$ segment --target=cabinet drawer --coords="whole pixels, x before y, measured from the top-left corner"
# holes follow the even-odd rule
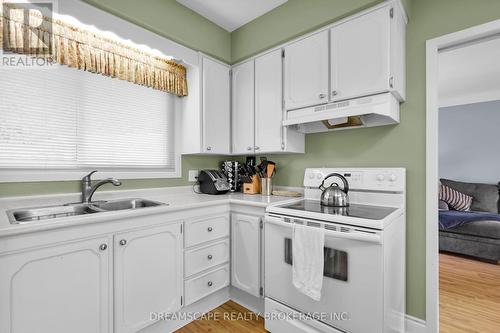
[[[225,287],[229,285],[229,265],[225,265],[225,266],[191,279],[185,281],[185,293],[186,305],[193,303],[207,296],[212,293]]]
[[[229,215],[219,215],[200,219],[187,221],[185,224],[185,247],[189,247],[206,242],[225,237],[229,236]]]
[[[229,239],[218,242],[217,243],[186,251],[185,254],[185,278],[195,274],[215,266],[228,262],[230,253],[229,246]]]

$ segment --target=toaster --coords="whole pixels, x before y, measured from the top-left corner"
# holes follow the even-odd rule
[[[200,185],[200,189],[201,193],[208,194],[222,194],[228,192],[230,189],[230,185],[228,180],[225,174],[218,170],[203,170],[199,172],[198,181]]]

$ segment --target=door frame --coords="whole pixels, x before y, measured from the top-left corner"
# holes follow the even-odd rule
[[[432,39],[426,41],[426,332],[431,333],[439,332],[439,255],[438,222],[438,183],[439,179],[438,170],[438,114],[439,110],[438,91],[438,73],[439,68],[438,55],[440,50],[456,46],[476,40],[486,38],[493,35],[500,34],[500,19]]]

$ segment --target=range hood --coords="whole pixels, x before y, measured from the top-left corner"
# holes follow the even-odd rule
[[[305,133],[314,133],[345,129],[370,127],[397,124],[401,121],[399,117],[400,107],[399,101],[389,92],[381,94],[320,105],[311,107],[287,111],[286,116],[286,120],[282,122],[284,126],[292,126],[298,130]]]

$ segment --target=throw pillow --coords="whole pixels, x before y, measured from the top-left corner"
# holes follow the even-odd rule
[[[439,210],[449,210],[449,206],[448,205],[445,201],[441,200],[439,200]]]
[[[458,211],[469,211],[471,207],[472,201],[472,196],[467,195],[451,188],[445,185],[440,185],[440,192],[439,199],[445,202],[452,208]]]

